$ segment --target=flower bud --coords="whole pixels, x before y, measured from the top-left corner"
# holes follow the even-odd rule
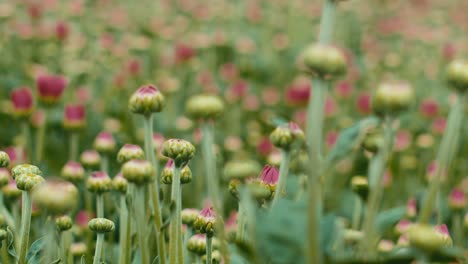
[[[56,104],[59,100],[67,84],[67,82],[63,76],[53,75],[42,75],[37,78],[36,83],[38,93],[38,97],[40,101],[48,105],[52,105]]]
[[[172,180],[174,172],[174,163],[172,159],[169,159],[161,173],[161,182],[164,184],[172,184]],[[182,168],[180,178],[180,183],[182,184],[186,184],[191,182],[192,180],[192,173],[189,167],[187,165]]]
[[[35,188],[33,192],[33,199],[39,208],[44,210],[53,215],[63,215],[71,212],[77,208],[79,200],[79,193],[77,188],[71,183],[66,181],[53,179],[54,180],[48,180],[44,183]]]
[[[125,194],[127,190],[128,184],[128,183],[127,179],[124,178],[122,173],[119,173],[113,178],[112,183],[113,190],[123,194]]]
[[[270,135],[270,141],[277,147],[284,150],[289,150],[294,143],[299,143],[304,141],[304,133],[296,123],[291,122],[287,125],[282,125],[277,127]]]
[[[239,180],[256,177],[255,176],[260,172],[260,165],[254,160],[235,160],[227,163],[224,168],[224,174],[227,179],[241,179]]]
[[[321,78],[335,78],[340,76],[346,73],[346,59],[341,51],[336,47],[319,44],[315,44],[308,47],[303,54],[303,61],[308,70],[316,74]]]
[[[260,176],[260,183],[267,185],[273,194],[275,191],[279,176],[279,171],[275,167],[268,165],[266,165],[263,169]]]
[[[414,219],[417,215],[417,200],[414,198],[412,198],[408,200],[406,208],[406,216],[411,219]]]
[[[273,192],[271,187],[267,184],[258,179],[256,179],[249,182],[248,182],[246,186],[252,195],[259,203],[263,203],[266,200],[270,200],[272,199],[274,194],[274,189]],[[233,193],[233,190],[232,192],[230,188],[231,193]],[[237,194],[236,198],[237,196],[238,198],[238,192]]]
[[[88,224],[89,229],[99,234],[102,234],[112,232],[115,230],[115,226],[113,222],[112,221],[105,218],[95,218],[91,220],[90,220]]]
[[[449,85],[457,91],[461,93],[463,93],[467,91],[468,87],[468,62],[464,60],[455,60],[450,63],[447,67],[446,74],[446,79]]]
[[[408,238],[411,245],[415,247],[419,248],[428,252],[432,252],[440,249],[444,247],[448,247],[452,245],[452,241],[448,233],[447,227],[445,225],[437,226],[432,226],[425,224],[415,224],[408,228],[407,233]]]
[[[372,153],[375,153],[383,146],[384,142],[384,138],[380,130],[374,130],[367,133],[366,133],[365,137],[362,143],[362,147],[366,150]]]
[[[187,249],[191,252],[201,256],[205,254],[206,252],[206,235],[204,234],[196,234],[189,238],[188,242],[187,243]]]
[[[2,151],[0,151],[0,168],[4,168],[9,166],[10,162],[10,160],[9,156],[6,152]]]
[[[76,184],[84,180],[85,175],[85,171],[81,164],[77,162],[72,161],[68,161],[64,166],[61,171],[61,176],[66,180]]]
[[[78,257],[82,257],[80,256],[86,255],[87,251],[87,247],[85,243],[81,242],[77,242],[79,243],[73,243],[70,248],[70,252],[73,256]]]
[[[64,113],[63,125],[66,130],[73,131],[79,131],[79,130],[84,128],[86,124],[86,115],[85,108],[83,105],[79,104],[71,104],[65,106]]]
[[[37,166],[32,165],[28,164],[21,164],[14,167],[11,172],[12,172],[12,176],[15,180],[16,178],[16,177],[22,174],[33,174],[42,175],[42,173]]]
[[[110,154],[114,152],[116,148],[116,143],[111,133],[107,132],[100,132],[95,139],[93,146],[99,153],[104,154]]]
[[[194,222],[194,228],[199,232],[207,235],[212,237],[214,234],[215,229],[216,215],[212,207],[208,207],[203,209],[197,217]]]
[[[11,175],[8,169],[4,168],[0,168],[0,188],[2,188],[8,184],[10,180],[11,176]]]
[[[21,174],[16,176],[15,179],[17,186],[18,189],[25,191],[29,191],[33,189],[36,186],[44,182],[44,178],[41,176],[36,174],[30,173],[24,173],[26,174]]]
[[[55,223],[59,231],[66,231],[72,228],[73,225],[72,220],[68,215],[62,215],[64,216],[60,216],[55,219]]]
[[[414,90],[408,83],[404,82],[394,82],[392,83],[383,83],[378,86],[373,98],[372,104],[374,109],[376,113],[381,115],[390,114],[397,114],[402,111],[406,110],[412,103],[414,99]]]
[[[465,195],[462,189],[456,188],[451,191],[448,202],[450,209],[451,209],[455,211],[463,211],[466,206],[466,200]]]
[[[368,193],[369,189],[369,185],[367,177],[363,176],[353,176],[351,180],[351,186],[352,190],[358,194],[363,200],[366,200],[367,198]]]
[[[141,87],[135,92],[133,94],[130,98],[129,103],[129,107],[130,111],[137,114],[148,115],[155,112],[161,112],[165,104],[165,100],[163,95],[155,86],[151,85],[146,85]]]
[[[186,104],[186,111],[189,116],[195,119],[204,119],[202,120],[211,119],[215,119],[219,116],[224,112],[224,104],[222,100],[218,97],[213,95],[197,95],[190,97]]]
[[[404,235],[413,224],[411,221],[405,219],[401,219],[395,226],[394,231],[396,235],[401,236],[399,235]]]
[[[100,171],[96,171],[91,174],[91,177],[88,178],[86,185],[87,189],[91,192],[96,193],[102,193],[110,191],[112,187],[112,181],[106,172]]]
[[[29,117],[32,113],[34,108],[33,97],[31,92],[29,88],[25,87],[23,88],[19,88],[12,91],[11,95],[11,99],[13,106],[13,111],[14,115],[20,118],[22,118]]]
[[[80,162],[85,168],[90,169],[94,169],[99,168],[100,164],[101,158],[98,152],[93,150],[87,150],[83,152],[80,157]]]
[[[167,157],[173,159],[176,167],[182,167],[186,165],[193,157],[195,153],[195,147],[189,142],[184,140],[178,139],[169,139],[164,142],[162,150],[162,154]]]
[[[141,147],[137,145],[129,144],[125,144],[119,151],[117,155],[117,161],[122,164],[134,159],[139,160],[143,159],[145,158],[145,154]]]
[[[11,177],[10,180],[8,184],[2,187],[1,191],[5,197],[5,198],[13,200],[13,199],[17,199],[22,194],[21,190],[18,189],[16,185],[16,183]]]
[[[393,241],[389,240],[381,240],[378,245],[377,248],[378,251],[382,253],[388,253],[392,251],[393,250],[395,245],[394,245]]]
[[[200,212],[198,209],[190,208],[186,208],[181,211],[181,215],[182,223],[190,227],[193,227],[193,225],[196,219]]]
[[[212,260],[210,263],[214,264],[218,264],[221,263],[222,256],[219,250],[215,250],[213,251],[211,256]],[[204,264],[207,260],[207,256],[205,255],[203,255],[201,259]]]
[[[151,182],[155,176],[155,172],[153,167],[149,161],[145,160],[132,160],[125,163],[122,167],[122,172],[123,176],[128,182],[140,185]]]

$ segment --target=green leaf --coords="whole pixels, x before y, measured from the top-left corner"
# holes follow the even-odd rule
[[[27,253],[26,258],[27,263],[30,264],[40,263],[39,261],[40,257],[40,253],[43,249],[45,245],[47,236],[43,236],[32,243]]]
[[[160,229],[160,232],[163,232],[169,225],[172,218],[175,214],[175,212],[176,206],[175,201],[171,201],[170,205],[169,206],[169,214],[168,216],[165,220],[163,224]]]
[[[11,256],[15,258],[15,259],[17,262],[19,258],[18,257],[16,254],[15,248],[14,245],[14,236],[12,231],[10,227],[8,226],[7,225],[8,240],[8,244],[7,242],[8,248],[8,252]]]
[[[465,260],[464,252],[463,249],[456,247],[444,247],[439,250],[431,257],[431,261],[436,262],[451,262],[460,263]]]
[[[82,263],[80,264],[86,264],[86,259],[85,255],[82,255],[81,258],[80,262]]]
[[[398,207],[387,210],[382,212],[377,215],[375,224],[377,229],[380,234],[384,234],[385,232],[391,228],[396,224],[403,218],[406,216],[406,208],[407,207],[403,206],[402,207]]]

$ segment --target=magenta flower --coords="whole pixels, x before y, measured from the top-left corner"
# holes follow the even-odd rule
[[[410,132],[406,130],[401,130],[397,132],[395,140],[395,145],[394,147],[395,151],[403,151],[405,150],[411,145],[412,141],[412,136]]]
[[[466,198],[464,193],[462,189],[458,188],[454,188],[451,192],[449,197],[449,201],[448,202],[451,208],[457,210],[462,210],[465,208],[466,204]]]
[[[64,21],[60,21],[56,23],[55,28],[55,36],[56,36],[58,40],[62,41],[66,40],[69,35],[70,31],[70,28],[68,24]]]
[[[85,108],[83,105],[77,104],[69,104],[71,105],[66,105],[64,111],[64,124],[65,128],[72,129],[76,129],[84,127],[86,120]]]
[[[82,229],[87,229],[88,227],[88,223],[93,217],[94,219],[94,215],[83,210],[82,210],[78,212],[75,218],[75,223]]]
[[[248,84],[246,81],[242,80],[238,80],[229,87],[226,91],[225,96],[227,101],[231,102],[235,102],[241,99],[246,97],[248,92]]]
[[[431,118],[436,117],[439,111],[439,106],[438,102],[434,99],[430,98],[426,98],[428,99],[424,99],[420,104],[419,111],[421,115],[427,118]]]
[[[180,43],[175,46],[175,59],[177,63],[183,63],[187,62],[191,59],[196,55],[196,53],[195,49],[188,45],[181,43]]]
[[[346,81],[341,81],[343,82],[339,82],[335,87],[335,92],[338,97],[344,99],[348,98],[352,95],[353,89],[352,84]]]
[[[10,98],[13,105],[13,108],[14,114],[20,117],[26,117],[28,116],[32,113],[34,105],[33,104],[33,97],[31,92],[29,88],[25,87],[21,88],[19,88],[12,91]]]
[[[127,64],[127,69],[130,74],[134,76],[139,74],[141,71],[141,62],[137,59],[131,59]]]
[[[286,95],[285,93],[286,101],[287,103],[293,106],[302,106],[307,105],[308,102],[311,95],[311,87],[309,83],[303,82],[299,82],[301,83],[297,83],[293,84],[286,89]]]
[[[165,168],[172,169],[173,169],[175,165],[174,166],[174,161],[173,159],[169,159],[166,164],[165,167]]]
[[[263,169],[260,176],[260,180],[265,183],[269,185],[276,185],[276,184],[278,181],[279,176],[279,172],[275,167],[268,165],[266,165]]]
[[[270,140],[269,137],[265,137],[265,138],[260,139],[258,144],[257,145],[257,152],[262,156],[266,156],[271,153],[271,152],[273,149],[273,145]]]
[[[362,93],[357,97],[356,104],[357,109],[360,113],[365,114],[370,114],[371,112],[371,98],[370,94],[366,93]]]
[[[39,99],[44,102],[48,104],[54,104],[59,100],[62,95],[67,83],[66,79],[62,76],[58,75],[42,75],[37,78],[36,83]]]
[[[24,148],[19,147],[15,147],[11,146],[13,147],[9,147],[4,150],[8,155],[10,159],[10,167],[13,167],[18,164],[22,163],[27,160],[27,156],[26,151]]]

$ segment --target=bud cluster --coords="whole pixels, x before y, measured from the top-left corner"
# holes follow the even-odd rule
[[[162,150],[162,154],[167,157],[173,159],[176,167],[182,167],[186,165],[194,156],[195,152],[195,147],[189,142],[184,140],[178,139],[169,139],[164,142]]]

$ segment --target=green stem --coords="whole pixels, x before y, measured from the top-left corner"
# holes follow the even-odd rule
[[[72,240],[71,234],[72,236],[71,231],[64,231],[60,233],[61,237],[60,239],[61,245],[61,257],[62,261],[66,264],[72,264],[72,255],[70,254],[71,238]]]
[[[6,240],[2,243],[1,252],[1,257],[2,263],[10,263],[10,259],[9,254],[7,248]]]
[[[97,217],[100,218],[104,218],[104,203],[103,194],[98,193],[97,195],[96,193],[96,207]]]
[[[130,263],[130,246],[130,217],[127,206],[126,201],[126,197],[123,193],[120,197],[120,230],[119,253],[120,251],[119,260],[119,264],[125,264]]]
[[[335,22],[336,12],[336,1],[334,0],[325,0],[324,5],[322,9],[322,13],[320,25],[319,37],[318,41],[322,44],[328,44],[331,42],[333,34],[333,27]]]
[[[108,154],[103,154],[101,158],[100,169],[102,171],[108,173],[109,171],[109,158]]]
[[[279,180],[276,189],[274,197],[272,202],[272,206],[274,206],[279,197],[285,197],[286,195],[286,188],[287,178],[289,170],[290,157],[291,157],[290,153],[291,152],[282,150],[282,158],[280,166],[279,175]]]
[[[30,128],[28,121],[23,121],[21,124],[22,135],[24,140],[25,146],[27,153],[27,157],[25,162],[27,162],[31,160],[32,154],[32,147],[30,135],[31,135]]]
[[[98,232],[97,237],[95,252],[94,257],[93,264],[99,264],[100,262],[100,257],[102,253],[102,251],[104,240],[104,234]]]
[[[146,224],[145,218],[146,220],[145,211],[145,186],[136,185],[135,194],[135,206],[137,226],[137,234],[141,256],[141,264],[150,264],[149,257],[149,253],[147,247],[148,242],[146,238]]]
[[[79,134],[76,132],[71,132],[69,136],[70,151],[69,154],[69,160],[74,161],[78,161],[79,147]]]
[[[156,173],[155,180],[149,185],[150,191],[151,200],[154,212],[154,217],[153,217],[155,229],[157,237],[157,244],[159,260],[159,264],[166,264],[166,252],[164,236],[163,232],[161,232],[162,222],[161,210],[159,192],[160,189],[159,184],[159,178],[157,174],[159,170],[158,162],[157,162],[154,149],[153,134],[153,122],[152,115],[147,115],[149,116],[145,116],[144,123],[144,133],[145,143],[144,141],[145,152],[147,156],[147,160],[152,164]]]
[[[352,229],[354,230],[358,230],[359,228],[360,220],[361,222],[362,206],[361,200],[357,195],[355,198],[355,207],[353,212],[352,221]]]
[[[5,206],[3,192],[0,192],[0,214],[3,215],[8,226],[10,226],[13,230],[17,230],[15,228],[16,224],[14,219],[13,217]]]
[[[214,130],[212,122],[205,122],[202,126],[202,153],[204,158],[205,168],[206,182],[208,186],[208,192],[211,200],[215,209],[217,218],[216,225],[221,243],[220,250],[224,260],[226,264],[230,264],[229,258],[229,254],[228,249],[226,243],[224,227],[224,223],[222,218],[223,210],[222,197],[221,197],[218,183],[218,179],[216,171],[216,158],[213,152],[214,142]]]
[[[48,110],[44,108],[43,112],[44,116],[44,121],[43,125],[39,127],[36,133],[36,144],[35,163],[33,164],[39,164],[42,160],[43,152],[45,141],[45,135],[46,131],[48,114]]]
[[[429,223],[433,208],[433,206],[436,202],[437,197],[440,190],[441,175],[445,173],[455,153],[456,148],[454,147],[459,136],[463,120],[464,106],[465,96],[461,95],[457,95],[457,101],[450,111],[447,123],[446,131],[443,136],[437,156],[437,168],[436,173],[430,184],[428,193],[425,199],[419,218],[419,223]],[[437,203],[438,215],[441,211],[441,204]]]
[[[207,235],[206,238],[206,264],[212,264],[212,237]]]
[[[236,236],[238,241],[244,241],[245,239],[245,212],[244,212],[245,210],[242,205],[243,204],[239,202],[238,208],[237,221],[237,227]]]
[[[454,245],[460,248],[464,248],[464,238],[465,240],[464,231],[464,226],[463,222],[464,218],[463,211],[458,211],[453,214],[452,219],[453,232],[454,240]]]
[[[181,168],[175,166],[174,173],[172,181],[171,196],[171,202],[174,202],[176,205],[175,214],[171,220],[170,229],[170,258],[169,260],[170,264],[174,264],[181,263],[179,257],[179,251],[183,251],[179,246],[179,233],[181,233],[181,227],[179,224],[179,220],[181,211],[180,194],[180,180]]]
[[[19,259],[18,264],[26,264],[26,254],[28,249],[29,243],[29,238],[31,219],[32,208],[32,204],[31,193],[28,191],[22,191],[22,208],[21,223],[21,227],[20,246]]]

